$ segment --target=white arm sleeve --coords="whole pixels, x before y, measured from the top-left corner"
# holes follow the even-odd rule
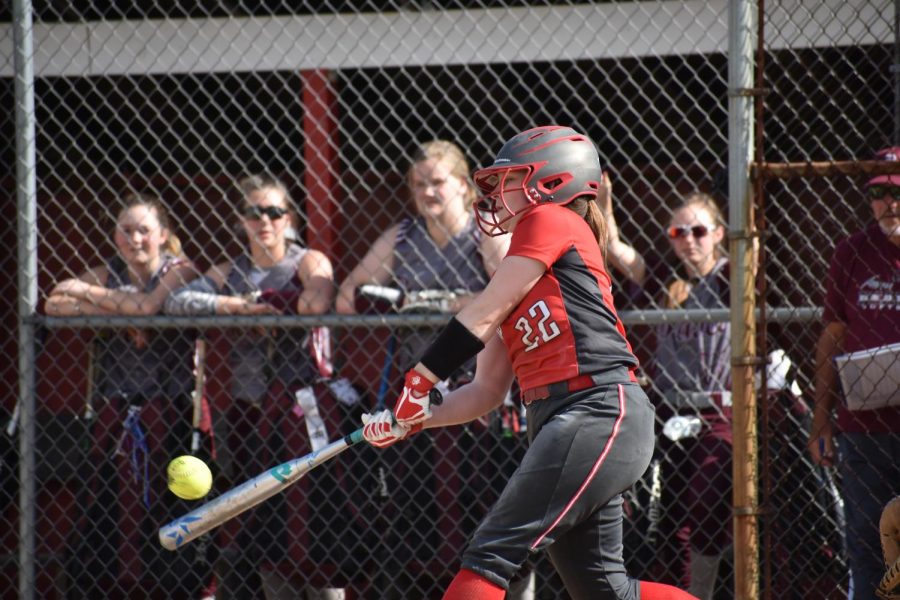
[[[216,286],[212,279],[208,277],[203,277],[193,281],[185,286],[173,291],[166,299],[163,308],[165,313],[171,315],[195,315],[200,316],[215,315],[218,298]]]

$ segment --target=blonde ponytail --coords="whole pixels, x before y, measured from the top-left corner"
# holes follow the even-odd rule
[[[605,218],[596,202],[591,197],[580,197],[565,205],[584,219],[593,233],[605,260],[608,240],[608,228]]]

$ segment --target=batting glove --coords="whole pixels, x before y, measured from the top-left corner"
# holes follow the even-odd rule
[[[373,447],[384,448],[409,437],[422,429],[421,424],[411,427],[406,427],[396,423],[390,411],[386,409],[372,414],[363,414],[362,418],[364,439]]]
[[[394,407],[394,417],[399,424],[409,427],[423,422],[432,416],[431,407],[431,396],[433,392],[437,393],[432,382],[418,371],[411,369],[406,375],[404,388]]]

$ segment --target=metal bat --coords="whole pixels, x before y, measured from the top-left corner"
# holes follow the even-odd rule
[[[174,550],[284,490],[288,486],[296,482],[312,469],[333,458],[351,446],[363,440],[363,429],[361,428],[318,450],[299,458],[293,459],[274,467],[204,504],[183,516],[161,527],[159,531],[159,539],[162,546],[169,550]]]

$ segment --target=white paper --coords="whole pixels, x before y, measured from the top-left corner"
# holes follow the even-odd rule
[[[900,343],[896,343],[842,355],[834,358],[848,408],[855,411],[870,410],[891,406],[900,406]]]
[[[313,451],[317,451],[327,445],[329,437],[325,424],[320,414],[314,391],[312,387],[305,387],[296,391],[295,396],[298,404],[303,412],[311,447]]]

